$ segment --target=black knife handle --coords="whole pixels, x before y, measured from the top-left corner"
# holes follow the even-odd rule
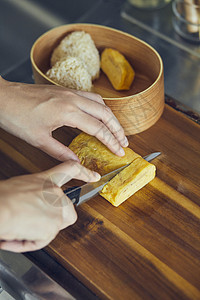
[[[71,199],[72,203],[77,205],[79,202],[80,197],[81,187],[75,186],[74,187],[70,187],[63,191],[63,192],[68,195],[65,195]],[[75,191],[68,194],[67,193],[71,191],[71,190],[75,189]]]

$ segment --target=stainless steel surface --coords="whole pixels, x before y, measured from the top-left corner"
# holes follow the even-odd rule
[[[161,155],[161,152],[155,152],[153,153],[148,155],[144,157],[143,157],[146,161],[150,162],[151,161],[160,155]]]
[[[0,295],[0,300],[16,300],[11,296],[5,291],[2,291],[2,293]]]
[[[72,295],[65,290],[48,276],[43,272],[34,264],[23,255],[16,253],[11,253],[7,251],[0,250],[0,283],[3,289],[9,293],[15,299],[51,299],[67,299],[71,300],[75,299]]]
[[[174,30],[172,22],[173,16],[171,4],[168,5],[161,9],[152,11],[146,11],[137,9],[133,9],[130,5],[126,4],[123,9],[121,14],[124,20],[123,26],[127,32],[131,33],[147,42],[157,50],[163,59],[164,67],[165,89],[166,94],[176,99],[182,103],[188,106],[195,111],[200,112],[200,46],[192,43],[181,38]]]
[[[0,285],[3,289],[6,292],[15,299],[23,300],[45,299],[49,300],[51,299],[61,300],[68,299],[66,300],[78,299],[97,300],[98,298],[86,288],[64,268],[57,263],[47,254],[43,250],[27,253],[27,255],[0,250]],[[50,273],[51,277],[46,274]]]
[[[34,40],[46,31],[56,26],[73,22],[84,14],[96,4],[102,0],[88,0],[84,1],[78,0],[34,0],[0,0],[0,73],[7,73],[13,66],[17,66],[27,58]]]

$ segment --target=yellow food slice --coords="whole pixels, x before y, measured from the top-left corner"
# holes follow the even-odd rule
[[[85,133],[81,133],[73,140],[69,147],[79,158],[82,164],[86,167],[94,171],[98,172],[102,175],[106,174],[131,162],[136,158],[141,156],[129,148],[124,148],[125,156],[121,157],[115,155],[103,144],[96,138]]]
[[[125,156],[119,157],[114,154],[103,144],[96,138],[85,133],[82,133],[76,137],[68,147],[80,158],[81,164],[90,169],[98,172],[102,175],[106,174],[118,168],[127,164],[132,163],[124,169],[119,173],[105,185],[100,194],[114,206],[118,206],[128,198],[148,183],[155,177],[155,173],[156,169],[154,165],[146,161],[139,155],[129,148],[124,148]]]
[[[135,73],[133,69],[125,57],[118,51],[114,49],[110,48],[105,48],[101,55],[101,68],[103,71],[107,76],[113,86],[116,90],[129,90],[135,76]]]
[[[155,177],[155,173],[156,169],[154,165],[149,163],[142,158],[136,158],[129,166],[124,169],[119,173],[106,185],[105,185],[100,194],[102,196],[106,199],[112,204],[117,207],[127,199],[148,183]]]

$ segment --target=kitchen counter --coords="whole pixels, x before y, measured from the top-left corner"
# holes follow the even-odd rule
[[[30,48],[35,38],[51,27],[72,22],[85,22],[101,24],[117,28],[132,34],[151,44],[161,55],[164,62],[165,76],[166,108],[162,119],[154,126],[150,130],[130,138],[136,146],[135,150],[142,154],[155,150],[161,150],[164,157],[157,161],[158,175],[158,181],[162,181],[168,186],[167,193],[174,192],[177,197],[169,199],[165,192],[158,197],[157,190],[161,193],[158,187],[154,185],[147,188],[137,199],[136,206],[128,202],[119,209],[119,215],[128,220],[135,231],[135,246],[146,260],[150,256],[149,264],[142,264],[141,256],[137,263],[131,257],[134,272],[141,274],[146,267],[149,273],[146,282],[151,282],[152,287],[145,287],[142,277],[140,283],[132,280],[132,284],[124,269],[124,276],[127,280],[129,292],[131,283],[139,299],[160,299],[158,295],[149,293],[154,290],[154,283],[159,293],[163,289],[162,299],[200,299],[198,279],[200,275],[197,268],[200,261],[199,206],[199,199],[200,193],[198,183],[200,179],[199,144],[199,105],[200,93],[199,89],[200,73],[200,46],[190,44],[176,35],[169,24],[171,9],[170,5],[161,10],[154,12],[135,10],[122,0],[86,1],[86,7],[80,6],[80,10],[77,10],[78,1],[74,1],[75,5],[71,5],[68,13],[65,5],[72,1],[60,1],[61,9],[55,9],[55,1],[27,1],[34,10],[28,11],[22,0],[2,0],[2,2],[13,17],[15,11],[17,17],[25,16],[30,31],[33,25],[37,27],[29,35],[23,30],[19,36],[20,42],[16,48],[16,56],[12,57],[13,48],[7,52],[7,48],[1,47],[0,52],[2,59],[1,72],[7,80],[33,83],[30,61],[28,57]],[[64,256],[66,249],[62,249],[62,253],[55,252],[63,243],[63,239],[67,239],[74,243],[73,237],[77,238],[76,231],[80,230],[81,237],[79,246],[92,262],[87,247],[85,248],[83,239],[84,235],[92,250],[94,245],[90,238],[91,235],[98,244],[101,239],[101,233],[106,231],[115,242],[122,242],[119,236],[113,235],[114,227],[117,231],[117,210],[110,213],[111,209],[106,202],[99,206],[97,198],[80,209],[80,220],[71,231],[64,231],[52,244],[49,248],[26,255],[19,254],[18,259],[31,268],[35,268],[36,272],[42,271],[41,276],[49,275],[52,286],[61,287],[61,294],[67,290],[67,294],[59,299],[88,299],[107,298],[116,299],[109,290],[103,291],[100,284],[102,280],[101,273],[103,269],[99,269],[99,273],[95,275],[99,282],[94,282],[89,271],[76,267],[74,258],[70,266],[69,259]],[[0,150],[1,169],[0,174],[1,179],[26,173],[33,172],[38,168],[45,169],[57,163],[41,152],[13,137],[1,131]],[[14,254],[10,253],[6,256],[0,250],[0,259],[4,258],[5,267],[18,277],[18,285],[23,283],[12,258]],[[140,207],[139,198],[147,197],[148,193],[152,194],[150,204]],[[69,132],[64,131],[61,135],[68,143],[77,132],[73,131]],[[111,271],[115,270],[112,257],[105,263],[109,270],[108,274],[113,275]],[[5,277],[2,284],[19,299],[21,290],[12,291],[12,286],[7,287]],[[158,137],[163,138],[160,129],[164,128],[166,139],[162,140],[162,147],[158,149],[160,141]],[[37,15],[38,9],[48,14],[45,20]],[[35,293],[34,283],[27,286],[29,293]],[[163,23],[168,18],[168,31],[163,30]],[[121,223],[119,230],[123,230],[127,234],[126,224]],[[104,263],[101,254],[95,263]],[[153,236],[147,229],[145,237],[145,226],[150,226]],[[13,42],[3,33],[7,44]],[[156,247],[160,247],[163,252],[163,256],[157,252]],[[156,258],[162,262],[159,268],[155,262]],[[114,258],[119,252],[119,260],[123,259],[118,248]],[[188,289],[188,294],[180,284],[185,284]],[[107,215],[103,215],[104,205],[107,209]],[[91,221],[93,229],[87,232]],[[131,271],[130,262],[124,261]],[[118,297],[121,300],[123,296],[123,289]],[[183,135],[184,145],[178,137]],[[162,272],[169,275],[168,282]],[[126,238],[131,238],[123,234],[123,244]],[[106,241],[102,241],[105,247],[109,247]],[[44,295],[44,299],[56,299]],[[19,23],[16,30],[22,30]],[[166,11],[165,20],[161,16]],[[27,18],[27,14],[32,14],[32,18]],[[131,254],[126,253],[128,261]],[[141,293],[142,289],[146,291],[146,295]],[[135,222],[131,218],[131,214],[135,217]],[[35,277],[35,285],[39,284]],[[6,29],[9,35],[9,25]],[[132,208],[127,212],[126,207]],[[0,16],[4,12],[0,9]],[[26,47],[22,45],[24,39]],[[176,278],[180,286],[176,285]],[[136,255],[131,245],[132,252]],[[120,289],[120,280],[118,284]]]

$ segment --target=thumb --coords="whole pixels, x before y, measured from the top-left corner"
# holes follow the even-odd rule
[[[53,157],[58,160],[63,161],[70,160],[68,159],[74,160],[79,162],[80,161],[76,154],[66,146],[61,143],[52,137],[51,136],[47,136],[49,137],[47,138],[42,146],[40,146],[40,149],[45,152],[49,155]]]
[[[49,177],[50,181],[60,187],[69,181],[74,178],[77,179],[87,182],[94,182],[99,180],[101,176],[97,173],[86,168],[76,161],[72,160],[69,160],[56,166],[42,173],[46,176]]]
[[[92,181],[97,181],[99,180],[101,176],[97,173],[90,170],[86,168],[77,162],[72,160],[70,160],[63,163],[44,172],[43,171],[43,175],[47,176],[49,181],[53,182],[53,183],[59,187],[66,183],[73,178],[85,181],[87,182]],[[77,216],[76,212],[72,203],[70,199],[62,192],[62,196],[61,194],[57,199],[58,202],[57,205],[62,207],[62,213],[63,221],[60,227],[60,229],[62,229],[69,226],[76,222]]]

